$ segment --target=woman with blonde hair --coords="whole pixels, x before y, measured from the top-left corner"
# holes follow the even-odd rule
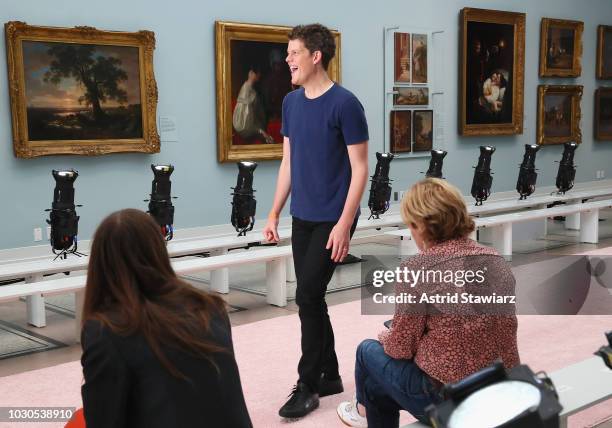
[[[234,427],[239,428],[252,426],[245,403],[233,350],[230,325],[224,302],[220,297],[200,291],[178,278],[171,265],[160,228],[150,216],[140,210],[126,209],[112,214],[102,221],[94,235],[88,268],[83,313],[82,344],[83,348],[82,363],[85,382],[81,389],[87,428],[155,427]]]
[[[357,349],[355,374],[357,392],[354,401],[341,403],[336,411],[345,424],[355,427],[399,427],[399,410],[406,410],[423,423],[428,423],[425,413],[425,408],[442,400],[442,385],[460,380],[500,359],[507,369],[519,364],[516,333],[517,323],[513,304],[500,307],[457,302],[422,302],[420,298],[423,294],[445,296],[456,292],[481,293],[490,292],[492,286],[498,291],[514,293],[514,278],[507,262],[494,249],[482,246],[469,238],[476,226],[469,215],[463,198],[458,189],[441,179],[428,178],[413,185],[401,202],[402,219],[408,227],[419,251],[417,255],[404,261],[401,267],[414,271],[422,271],[424,276],[414,284],[396,282],[396,293],[410,293],[416,297],[416,304],[397,304],[390,329],[379,334],[378,340],[369,339],[362,342]],[[439,272],[450,272],[455,281],[447,282],[440,277],[430,280],[428,274]],[[472,269],[476,276],[465,274]]]

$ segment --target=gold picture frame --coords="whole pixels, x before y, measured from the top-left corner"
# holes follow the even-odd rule
[[[525,14],[504,11],[468,8],[462,8],[461,13],[461,42],[459,114],[459,134],[465,136],[482,136],[523,134],[525,39]],[[493,98],[490,92],[491,88],[496,89]]]
[[[579,77],[581,73],[582,41],[582,35],[584,27],[584,23],[580,21],[565,20],[548,18],[542,18],[541,22],[540,43],[539,77]]]
[[[279,98],[282,105],[282,98],[291,88],[286,87],[286,76],[290,76],[285,60],[287,43],[291,26],[282,26],[216,21],[215,26],[216,68],[217,153],[217,158],[219,163],[236,162],[242,160],[273,160],[282,158],[282,136],[280,136]],[[264,85],[268,74],[268,93],[275,93],[276,102],[271,103],[276,106],[269,115],[273,120],[266,118],[266,141],[259,136],[249,138],[237,134],[233,125],[234,104],[241,86],[253,67],[259,68],[257,73],[261,73]],[[340,61],[341,47],[340,32],[332,31],[336,44],[336,54],[329,63],[328,74],[333,81],[340,82]],[[273,72],[278,73],[278,77],[274,79],[269,75]],[[272,63],[279,61],[279,54],[282,63],[277,66]],[[279,91],[280,82],[284,83]],[[254,66],[246,62],[255,62]]]
[[[612,26],[600,25],[598,26],[597,49],[596,72],[597,79],[606,80],[612,80]]]
[[[603,141],[612,141],[612,87],[601,87],[595,90],[595,105],[594,128],[595,139]]]
[[[153,69],[154,33],[149,31],[127,32],[104,31],[89,27],[62,28],[58,27],[31,26],[23,22],[12,21],[5,24],[9,88],[11,107],[14,155],[20,159],[51,155],[98,155],[120,152],[134,152],[155,153],[160,151],[160,140],[156,124],[156,111],[158,95]]]
[[[574,142],[580,145],[582,137],[580,126],[581,114],[581,109],[580,104],[584,87],[580,85],[538,85],[538,94],[537,139],[536,143],[540,145],[555,144],[562,144],[568,142]]]

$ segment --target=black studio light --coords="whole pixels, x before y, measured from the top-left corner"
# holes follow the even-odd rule
[[[516,189],[520,195],[520,200],[524,200],[535,191],[535,189],[537,178],[537,174],[535,166],[536,153],[540,150],[540,146],[536,145],[531,145],[525,144],[525,151],[523,160],[519,168],[519,177],[518,177]]]
[[[232,188],[234,192],[230,195],[234,196],[232,202],[231,222],[240,236],[245,236],[248,231],[252,230],[255,223],[256,201],[254,197],[253,182],[253,173],[257,166],[257,163],[250,161],[242,161],[237,163],[238,169],[238,175],[236,187]]]
[[[605,333],[608,342],[608,346],[603,346],[594,354],[601,356],[605,363],[608,368],[612,369],[612,330]]]
[[[55,180],[55,185],[53,197],[52,208],[45,211],[50,212],[50,217],[46,222],[51,226],[50,239],[53,253],[56,254],[56,259],[59,257],[66,259],[68,254],[83,255],[77,251],[78,247],[78,242],[77,238],[79,217],[76,212],[75,208],[74,199],[75,192],[74,183],[79,173],[73,169],[68,170],[52,170],[52,175]]]
[[[389,203],[392,189],[390,184],[392,180],[389,179],[390,164],[394,157],[393,153],[383,153],[377,152],[376,154],[377,162],[374,174],[371,178],[371,185],[368,203],[368,206],[371,212],[369,219],[373,218],[377,219],[381,218],[379,216],[387,211],[389,207]]]
[[[528,366],[520,365],[506,371],[500,361],[456,383],[444,386],[446,400],[438,404],[429,406],[426,411],[432,425],[437,428],[472,428],[476,427],[499,428],[559,428],[559,414],[562,409],[552,381],[543,373],[534,374]]]
[[[573,188],[576,170],[576,166],[573,161],[574,159],[574,153],[578,146],[575,142],[566,142],[564,145],[564,149],[561,160],[559,163],[559,167],[556,182],[556,186],[559,193],[563,194]]]
[[[471,194],[476,200],[476,206],[481,206],[483,201],[487,200],[491,192],[492,181],[493,181],[491,169],[491,158],[496,149],[494,146],[480,146],[480,153],[477,165],[475,168],[471,190]]]
[[[442,171],[443,164],[443,160],[447,154],[446,150],[432,149],[431,152],[431,157],[428,169],[426,173],[426,177],[440,178],[440,179],[444,178]]]
[[[152,165],[151,166],[154,176],[148,207],[148,212],[160,226],[162,234],[166,241],[172,240],[173,236],[174,208],[171,195],[171,184],[170,177],[174,170],[173,165]]]

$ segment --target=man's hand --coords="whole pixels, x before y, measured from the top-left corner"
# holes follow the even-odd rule
[[[351,225],[339,221],[333,228],[330,233],[326,248],[327,249],[332,249],[331,258],[335,263],[341,262],[345,258],[349,251],[350,235],[350,231]]]
[[[269,242],[279,242],[279,238],[277,229],[279,221],[278,217],[270,215],[264,228],[262,232],[265,240]]]

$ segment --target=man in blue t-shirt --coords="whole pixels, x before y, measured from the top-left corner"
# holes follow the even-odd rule
[[[348,253],[350,240],[357,223],[360,202],[368,177],[367,149],[368,129],[363,107],[354,95],[330,79],[327,73],[328,64],[335,54],[335,42],[330,30],[319,24],[294,27],[289,35],[286,61],[290,68],[292,84],[301,87],[285,96],[282,108],[283,159],[280,166],[274,201],[263,234],[268,241],[278,242],[277,226],[280,213],[291,192],[290,213],[292,217],[292,245],[297,284],[296,297],[301,325],[301,357],[298,367],[299,378],[290,398],[279,411],[279,416],[291,418],[302,417],[318,407],[319,397],[343,392],[334,345],[334,337],[325,300],[326,289],[337,263],[342,261]]]

